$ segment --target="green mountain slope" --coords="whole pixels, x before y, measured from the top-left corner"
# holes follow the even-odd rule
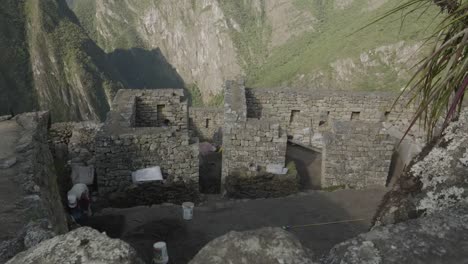
[[[432,18],[436,8],[421,16],[417,12],[405,18],[401,26],[402,17],[396,15],[358,32],[354,32],[397,4],[390,0],[202,0],[180,1],[158,0],[40,0],[4,0],[0,12],[0,114],[50,108],[55,121],[65,120],[104,119],[113,95],[120,88],[143,88],[184,87],[191,93],[195,104],[207,103],[218,104],[222,101],[222,88],[224,81],[242,75],[246,76],[249,86],[256,87],[289,86],[316,89],[375,90],[399,90],[410,77],[410,70],[422,52],[419,48],[433,25]]]
[[[435,8],[421,17],[417,12],[405,18],[403,28],[401,23],[402,17],[396,15],[354,34],[355,31],[398,4],[394,1],[386,0],[245,0],[168,1],[140,0],[115,1],[107,0],[98,1],[81,0],[73,2],[72,7],[86,30],[104,50],[109,52],[118,48],[140,47],[146,49],[160,48],[162,54],[188,84],[196,84],[205,100],[219,92],[224,80],[239,74],[246,75],[249,86],[256,87],[286,86],[331,89],[382,90],[399,90],[411,75],[408,69],[416,63],[420,52],[419,47],[430,30]]]
[[[404,18],[399,15],[395,15],[388,18],[360,31],[356,31],[397,5],[395,1],[376,0],[334,1],[304,0],[294,0],[297,7],[303,9],[308,9],[320,19],[316,26],[316,32],[308,32],[273,50],[267,60],[259,67],[249,73],[249,85],[256,87],[268,87],[282,85],[325,88],[340,89],[373,90],[398,90],[405,84],[409,77],[409,70],[418,60],[418,56],[422,51],[418,48],[430,33],[430,29],[434,26],[433,16],[438,9],[429,10],[423,16],[418,12]]]

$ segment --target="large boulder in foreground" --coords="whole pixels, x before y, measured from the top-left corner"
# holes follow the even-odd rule
[[[468,203],[463,203],[455,207],[413,220],[409,220],[399,224],[376,227],[372,231],[360,235],[352,239],[335,246],[331,251],[324,263],[329,264],[358,264],[362,263],[375,264],[441,264],[468,263]]]
[[[397,223],[401,222],[424,215],[430,215],[451,207],[455,206],[460,202],[468,199],[468,183],[467,179],[468,171],[468,109],[465,109],[461,114],[458,121],[451,123],[442,136],[433,146],[429,145],[413,162],[401,177],[391,191],[387,193],[375,217],[375,225],[384,225]]]
[[[230,232],[225,235],[215,239],[206,245],[193,259],[189,264],[223,264],[225,263],[234,264],[309,264],[313,263],[310,257],[310,253],[302,246],[298,239],[288,232],[280,228],[263,228],[257,230],[241,232]]]
[[[137,255],[136,251],[129,245],[121,240],[108,238],[108,236],[93,229],[85,227],[77,229],[66,234],[47,240],[32,248],[17,255],[6,264],[70,264],[79,263],[122,264],[142,264],[144,263]]]

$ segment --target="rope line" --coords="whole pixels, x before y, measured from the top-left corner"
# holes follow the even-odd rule
[[[333,224],[346,223],[364,221],[368,219],[353,219],[351,220],[335,221],[331,222],[327,222],[310,224],[302,225],[286,226],[282,226],[282,228],[286,230],[288,229],[299,228],[315,226],[320,226]]]

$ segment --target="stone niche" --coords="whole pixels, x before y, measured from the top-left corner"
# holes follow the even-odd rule
[[[159,89],[157,90],[120,90],[115,97],[112,109],[103,127],[96,137],[96,167],[98,187],[100,195],[114,200],[127,201],[124,203],[116,202],[116,205],[123,205],[128,206],[166,202],[181,202],[188,199],[196,200],[198,193],[198,139],[189,137],[187,100],[182,89]],[[132,183],[131,175],[133,171],[159,165],[164,177],[164,182],[154,182],[136,185]],[[192,194],[188,198],[185,194]]]

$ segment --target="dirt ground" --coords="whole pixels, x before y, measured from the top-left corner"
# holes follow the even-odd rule
[[[286,161],[288,164],[291,160],[295,163],[298,173],[300,177],[300,185],[302,190],[317,190],[321,188],[321,172],[322,154],[298,145],[288,144],[287,150]]]
[[[373,189],[369,190],[342,190],[334,192],[311,191],[285,198],[250,200],[224,200],[218,196],[211,196],[208,202],[196,207],[194,211],[194,219],[190,221],[183,221],[181,206],[173,205],[146,207],[139,207],[127,209],[105,209],[96,217],[92,219],[94,227],[114,237],[119,237],[134,246],[149,264],[152,252],[151,247],[153,243],[161,240],[167,242],[170,258],[172,264],[187,263],[205,245],[213,239],[233,230],[239,231],[255,229],[262,227],[273,226],[279,227],[338,221],[353,219],[366,219],[358,222],[326,225],[303,228],[294,228],[289,231],[294,233],[306,247],[310,248],[315,253],[317,258],[326,253],[336,244],[368,230],[374,213],[386,189]]]

